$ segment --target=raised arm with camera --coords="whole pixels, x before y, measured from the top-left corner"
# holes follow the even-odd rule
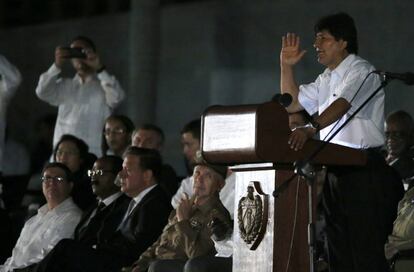
[[[59,46],[55,49],[54,62],[50,68],[44,73],[40,77],[36,92],[37,96],[42,100],[52,105],[59,107],[59,111],[57,125],[55,129],[54,144],[56,144],[62,134],[72,134],[84,140],[89,146],[91,152],[98,156],[101,154],[100,147],[100,142],[104,120],[109,116],[111,112],[124,98],[125,94],[119,83],[114,76],[109,74],[106,70],[97,51],[94,42],[86,37],[80,36],[73,39],[69,46]],[[73,78],[65,78],[60,76],[65,62],[70,62],[77,73]]]

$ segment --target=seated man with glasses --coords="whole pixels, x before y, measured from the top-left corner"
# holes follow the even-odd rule
[[[4,265],[0,265],[0,272],[14,271],[18,271],[41,261],[56,244],[62,239],[72,237],[75,228],[81,217],[81,211],[73,201],[70,195],[73,185],[71,178],[71,173],[67,166],[60,163],[49,163],[44,167],[42,178],[42,189],[47,203],[38,210],[38,214],[29,219],[24,226],[10,258],[8,258]]]
[[[126,207],[114,216],[118,221],[109,227],[105,227],[109,222],[109,215],[105,217],[98,235],[96,244],[84,245],[80,242],[68,239],[61,241],[50,253],[46,258],[30,271],[40,272],[45,271],[49,272],[54,271],[59,272],[88,271],[92,272],[101,271],[119,271],[122,267],[130,264],[158,238],[167,221],[168,215],[171,209],[167,196],[157,184],[161,166],[161,158],[158,152],[153,150],[130,147],[125,153],[121,172],[118,174],[120,189],[124,194],[132,198],[127,200]],[[94,178],[99,177],[99,182],[108,172],[109,168],[99,167],[95,164],[94,169],[88,173]],[[118,178],[112,175],[113,181]],[[99,192],[96,187],[93,192]],[[112,207],[112,211],[117,210]]]
[[[414,156],[413,151],[414,121],[408,112],[400,110],[392,113],[386,118],[385,127],[385,132],[386,140],[385,145],[387,152],[386,160],[389,165],[395,169],[403,180],[405,189],[411,188],[410,183],[414,178]]]
[[[80,262],[79,257],[87,256],[89,251],[98,248],[100,242],[104,242],[115,232],[125,213],[129,203],[130,199],[120,191],[120,188],[115,183],[118,172],[122,170],[122,166],[123,160],[116,156],[105,156],[98,159],[94,164],[92,169],[87,172],[91,180],[91,184],[93,192],[97,197],[96,203],[85,212],[75,230],[74,239],[62,239],[49,254],[38,264],[27,271],[55,271],[54,267],[70,266],[70,264]]]

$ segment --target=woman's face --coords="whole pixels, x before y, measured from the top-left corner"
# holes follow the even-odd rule
[[[106,142],[109,148],[109,149],[113,151],[115,155],[121,155],[130,143],[130,135],[131,134],[127,133],[126,128],[122,122],[116,119],[110,119],[106,121],[105,125],[105,129],[104,133]]]
[[[79,170],[81,166],[82,161],[80,156],[80,152],[75,143],[74,143],[70,141],[64,141],[59,144],[56,154],[56,162],[59,162],[64,164],[73,172],[75,172]]]

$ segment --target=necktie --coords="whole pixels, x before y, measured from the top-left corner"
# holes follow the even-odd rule
[[[98,214],[107,206],[101,201],[98,205],[96,209],[96,214]]]
[[[136,201],[135,203],[134,199],[130,199],[132,200],[130,202],[127,210],[122,221],[118,227],[118,230],[122,229],[124,226],[126,222],[129,217],[130,214],[135,206]]]

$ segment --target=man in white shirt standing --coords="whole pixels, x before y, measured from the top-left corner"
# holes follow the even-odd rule
[[[182,180],[180,186],[175,194],[172,198],[171,203],[174,209],[177,207],[182,198],[185,192],[188,196],[192,195],[193,182],[192,174],[195,163],[196,154],[200,147],[201,119],[195,119],[186,124],[182,129],[181,134],[182,150],[185,157],[185,160],[188,173],[188,176]]]
[[[18,240],[13,250],[12,255],[0,268],[0,272],[7,272],[31,266],[33,264],[40,262],[55,245],[62,239],[72,237],[76,226],[81,218],[81,211],[74,203],[70,195],[73,185],[70,175],[70,170],[64,165],[60,163],[50,163],[44,167],[42,178],[42,183],[43,193],[46,199],[47,203],[38,210],[38,214],[29,219],[25,224]]]
[[[336,272],[341,271],[387,271],[387,265],[383,252],[383,248],[387,235],[391,230],[399,198],[402,196],[402,187],[394,173],[387,165],[376,149],[384,143],[383,127],[384,123],[384,93],[382,89],[330,142],[350,147],[368,150],[368,164],[363,167],[338,167],[328,169],[328,179],[324,186],[323,203],[327,225],[326,229],[329,247],[330,271]],[[282,39],[282,47],[280,55],[281,77],[281,93],[291,93],[293,99],[291,105],[287,108],[288,112],[297,112],[304,109],[310,114],[319,113],[317,117],[306,126],[293,130],[288,142],[293,150],[300,150],[308,139],[312,138],[320,131],[321,140],[325,140],[345,122],[349,117],[380,85],[380,77],[371,73],[375,68],[368,62],[357,55],[358,51],[357,32],[354,21],[348,14],[339,13],[321,18],[315,25],[315,40],[313,45],[316,50],[318,61],[327,68],[313,83],[298,86],[294,77],[294,67],[302,58],[307,51],[300,49],[300,39],[295,33],[288,33]]]
[[[3,159],[5,135],[6,121],[6,113],[8,104],[21,82],[22,78],[20,73],[18,69],[8,61],[5,57],[0,55],[0,178],[3,168]]]
[[[88,144],[90,151],[100,158],[101,154],[101,140],[103,128],[105,120],[110,114],[113,109],[123,100],[125,95],[123,90],[115,77],[108,73],[97,52],[94,43],[88,37],[78,36],[72,40],[70,47],[57,47],[55,51],[55,61],[48,71],[41,75],[36,89],[36,93],[39,98],[44,101],[59,108],[54,135],[54,146],[63,134],[71,134],[82,139]],[[76,72],[75,78],[60,78],[63,64],[70,59]]]

